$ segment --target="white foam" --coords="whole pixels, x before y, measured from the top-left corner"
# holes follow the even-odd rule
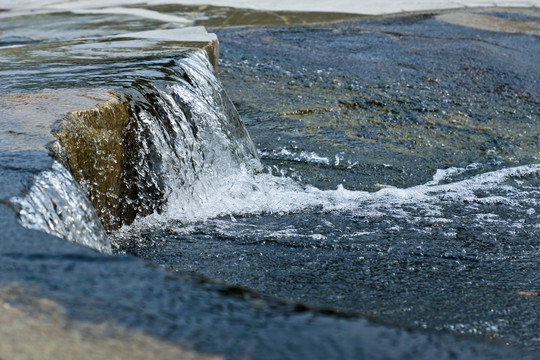
[[[312,163],[315,164],[322,164],[329,165],[330,161],[328,157],[321,156],[314,152],[302,151],[298,151],[295,149],[292,151],[286,148],[284,148],[278,151],[260,151],[259,154],[261,156],[275,159],[279,159],[292,161]]]
[[[288,214],[306,211],[345,211],[361,215],[382,216],[390,214],[394,216],[425,220],[424,216],[429,216],[434,223],[442,223],[450,221],[440,217],[442,204],[446,202],[479,204],[505,204],[516,207],[522,203],[526,210],[539,205],[539,199],[531,198],[525,193],[519,194],[517,189],[502,184],[510,178],[531,174],[540,173],[540,165],[535,164],[503,169],[482,174],[457,182],[441,185],[426,184],[403,189],[395,188],[386,188],[373,193],[362,191],[350,191],[341,186],[334,190],[321,190],[311,186],[303,186],[288,177],[279,177],[268,174],[254,174],[244,168],[238,170],[227,177],[216,178],[211,181],[205,181],[205,187],[194,187],[190,197],[183,192],[172,193],[166,211],[159,215],[154,214],[145,221],[154,223],[158,222],[165,223],[171,220],[178,220],[185,224],[226,216],[240,216],[264,214]],[[499,194],[489,194],[490,190],[504,191],[513,196],[503,196]],[[479,197],[474,193],[479,190],[488,192],[488,196]],[[409,213],[403,206],[414,206],[415,214]],[[484,217],[491,218],[492,214],[485,214]],[[205,192],[197,195],[198,191]]]
[[[45,232],[75,243],[87,246],[104,253],[111,253],[111,245],[106,233],[97,216],[91,204],[77,184],[71,174],[59,163],[55,161],[50,170],[40,173],[36,178],[34,183],[27,194],[23,197],[12,198],[11,200],[20,207],[19,214],[19,219],[22,225],[28,228]]]
[[[431,185],[435,185],[439,184],[444,181],[449,179],[453,176],[462,174],[467,171],[476,169],[480,167],[480,164],[474,163],[464,168],[460,168],[452,167],[445,169],[438,169],[433,177],[432,181],[427,184]]]
[[[160,213],[137,221],[136,226],[158,226],[177,221],[188,224],[226,216],[234,221],[235,217],[265,214],[288,214],[304,212],[346,212],[355,216],[385,217],[389,215],[417,222],[445,223],[445,207],[449,204],[471,207],[502,204],[522,209],[524,213],[538,207],[540,198],[521,188],[518,182],[527,175],[540,173],[539,164],[502,169],[473,176],[459,181],[451,181],[456,176],[465,177],[468,171],[478,171],[479,165],[436,171],[432,181],[408,188],[385,188],[376,192],[352,191],[340,185],[334,190],[322,190],[309,185],[305,186],[288,177],[261,173],[254,146],[212,71],[206,55],[202,52],[181,60],[179,64],[191,81],[180,80],[159,90],[160,96],[152,100],[152,106],[159,107],[165,116],[156,118],[142,110],[139,115],[146,130],[139,136],[143,146],[141,158],[145,159],[145,147],[154,149],[160,156],[148,156],[147,165],[153,167],[150,173],[158,188],[162,188],[166,195],[166,206]],[[331,164],[329,158],[295,148],[288,147],[265,155],[315,163]],[[189,104],[189,120],[181,104]],[[517,181],[507,182],[510,178]]]

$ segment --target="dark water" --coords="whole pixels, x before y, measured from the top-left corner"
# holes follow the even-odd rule
[[[48,27],[52,19],[44,19],[41,25],[53,40],[43,41],[27,37],[3,37],[1,66],[2,93],[26,93],[42,88],[106,87],[124,91],[139,122],[140,164],[134,163],[147,196],[142,203],[159,197],[158,213],[141,218],[112,235],[116,252],[134,254],[189,279],[191,273],[206,279],[204,284],[223,283],[222,292],[173,284],[188,300],[180,305],[158,287],[132,290],[154,315],[134,323],[175,341],[187,338],[203,351],[224,351],[235,359],[249,353],[259,358],[308,356],[320,338],[329,339],[320,354],[334,354],[336,358],[353,358],[369,343],[370,354],[398,358],[401,353],[429,359],[432,347],[459,348],[448,334],[465,334],[466,341],[494,339],[494,344],[510,344],[523,350],[540,351],[539,215],[540,211],[540,97],[537,36],[488,32],[441,23],[429,15],[374,18],[325,25],[227,29],[219,31],[222,53],[220,78],[249,132],[248,136],[203,58],[172,50],[173,42],[111,41],[84,36],[90,29],[64,14],[45,15],[61,21],[62,32]],[[113,16],[95,16],[95,36],[153,28],[155,24],[132,19],[120,30]],[[399,327],[381,327],[371,340],[365,318]],[[400,335],[401,328],[428,329],[413,336]],[[275,341],[291,344],[271,353]],[[364,339],[359,351],[353,342]],[[307,307],[326,310],[300,312]],[[139,315],[136,310],[129,313],[131,320]],[[466,358],[469,347],[458,353]],[[173,310],[164,317],[162,308]]]
[[[237,107],[259,152],[266,175],[235,175],[221,181],[196,209],[172,203],[164,218],[148,220],[132,229],[134,237],[120,240],[120,248],[179,272],[193,272],[222,282],[291,301],[409,327],[443,330],[492,338],[533,350],[539,350],[540,229],[539,104],[538,67],[534,65],[539,43],[537,37],[486,32],[440,23],[428,16],[308,27],[225,30],[219,34],[223,49],[221,79]]]

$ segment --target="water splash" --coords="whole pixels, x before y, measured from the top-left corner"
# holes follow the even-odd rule
[[[129,117],[123,125],[122,138],[122,166],[117,169],[123,173],[112,179],[103,171],[81,171],[81,167],[96,166],[96,162],[77,162],[77,155],[71,163],[65,153],[80,150],[80,143],[73,148],[62,147],[63,161],[69,162],[69,168],[76,173],[90,174],[79,179],[82,190],[68,171],[56,161],[51,170],[41,173],[26,196],[13,200],[20,208],[20,220],[24,226],[46,232],[106,253],[111,253],[111,247],[104,229],[83,191],[89,196],[107,198],[110,194],[98,184],[120,181],[117,199],[121,207],[122,223],[129,224],[135,216],[143,216],[162,211],[171,203],[177,203],[181,200],[190,202],[205,199],[206,194],[213,194],[221,179],[240,168],[253,173],[261,169],[256,150],[232,103],[215,77],[213,68],[205,52],[198,51],[181,58],[163,62],[155,67],[153,75],[147,78],[136,77],[123,94],[129,103],[130,110],[120,115]],[[108,214],[110,203],[98,203],[99,214]],[[97,154],[103,156],[108,149],[101,151],[96,143]]]
[[[478,175],[479,165],[474,163],[466,168],[452,168],[438,171],[429,183],[404,189],[388,188],[375,192],[351,191],[342,186],[334,190],[323,190],[307,185],[303,185],[288,177],[272,175],[272,171],[263,171],[256,149],[237,112],[217,79],[205,53],[195,52],[181,59],[170,59],[152,67],[153,76],[134,80],[131,87],[125,91],[130,103],[133,118],[130,122],[133,138],[126,154],[128,174],[124,202],[132,205],[138,215],[138,226],[166,224],[170,220],[190,223],[225,216],[241,216],[263,214],[283,214],[307,211],[354,211],[361,215],[371,214],[375,216],[388,213],[398,216],[415,216],[406,207],[412,207],[426,216],[438,215],[447,202],[475,204],[532,200],[504,182],[510,179],[537,173],[538,165],[502,169]],[[309,162],[329,164],[329,158],[312,153],[291,153],[286,149],[277,155]],[[534,208],[537,204],[528,204],[528,208]]]
[[[161,76],[136,80],[126,92],[133,118],[130,123],[133,144],[125,155],[128,173],[124,201],[133,205],[139,218],[133,228],[162,226],[172,220],[187,224],[225,216],[243,216],[263,214],[288,214],[309,211],[319,212],[342,211],[353,212],[359,216],[383,216],[389,214],[413,219],[419,215],[436,218],[448,202],[473,204],[482,203],[520,202],[514,206],[534,209],[538,205],[528,196],[521,196],[519,190],[506,182],[519,181],[519,177],[539,173],[540,164],[498,170],[455,181],[453,177],[477,170],[476,163],[464,169],[453,168],[439,171],[429,183],[404,189],[386,188],[377,192],[351,191],[340,185],[336,190],[323,190],[307,185],[303,185],[288,177],[272,175],[271,171],[265,172],[257,156],[257,151],[231,102],[217,79],[205,53],[195,52],[184,58],[172,60],[157,70]],[[94,243],[93,247],[109,251],[103,240],[84,240],[94,232],[99,239],[106,235],[96,221],[85,215],[71,214],[65,210],[56,215],[37,215],[42,210],[55,208],[48,196],[36,194],[29,200],[21,201],[21,218],[30,226],[65,237],[72,241]],[[63,199],[80,195],[62,194],[62,185],[72,189],[71,178],[56,164],[56,172],[44,173],[34,186],[42,192],[53,191]],[[88,225],[74,225],[74,219],[89,221]],[[319,161],[322,157],[309,154],[309,161]],[[45,185],[45,180],[55,183],[58,187]]]
[[[446,184],[436,184],[432,182],[408,188],[387,188],[374,192],[348,190],[341,185],[335,190],[321,190],[312,186],[304,186],[287,177],[280,177],[265,173],[254,174],[242,167],[230,170],[230,176],[215,178],[213,183],[201,187],[196,184],[191,188],[194,193],[201,192],[198,196],[182,197],[183,191],[171,193],[171,200],[162,215],[155,215],[146,221],[153,223],[176,220],[186,223],[206,220],[222,216],[239,216],[269,214],[288,214],[309,211],[350,211],[360,216],[382,216],[386,214],[403,217],[417,217],[420,213],[425,216],[436,217],[448,203],[461,204],[461,206],[475,206],[479,204],[506,204],[516,209],[527,209],[539,207],[538,201],[526,190],[520,190],[518,186],[514,186],[511,182],[519,182],[521,177],[536,176],[540,173],[540,165],[526,165],[518,167],[502,169],[477,175],[467,179]]]
[[[167,69],[167,79],[150,82],[137,82],[128,92],[134,112],[134,122],[137,151],[131,158],[131,167],[134,171],[131,185],[138,196],[131,201],[139,202],[138,211],[141,215],[147,215],[156,211],[160,212],[167,208],[175,208],[168,205],[186,201],[190,202],[204,200],[209,193],[213,193],[220,180],[241,168],[254,172],[261,168],[255,148],[233,105],[214,75],[212,67],[205,53],[197,52],[184,59],[173,61]]]
[[[19,219],[22,225],[28,228],[42,231],[59,237],[72,242],[87,246],[104,253],[111,253],[111,246],[107,235],[96,214],[94,209],[69,172],[59,163],[55,161],[52,166],[51,170],[42,172],[37,176],[34,183],[27,194],[23,197],[17,197],[10,200],[19,207]]]

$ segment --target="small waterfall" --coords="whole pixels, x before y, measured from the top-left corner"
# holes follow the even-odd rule
[[[217,79],[205,52],[199,51],[178,60],[171,60],[153,70],[161,76],[149,78],[136,78],[130,87],[110,95],[112,99],[91,109],[72,112],[61,121],[54,133],[60,143],[52,148],[60,162],[55,162],[51,170],[40,174],[27,195],[13,200],[18,206],[21,223],[28,228],[37,229],[107,253],[112,251],[104,226],[109,230],[131,223],[135,218],[163,211],[169,202],[196,202],[212,191],[218,180],[240,170],[251,173],[261,168],[256,150],[232,103]]]
[[[65,239],[72,242],[87,246],[104,253],[111,253],[111,246],[107,235],[96,214],[94,209],[70,173],[59,162],[54,162],[51,170],[42,172],[37,176],[33,185],[25,196],[11,199],[19,208],[19,216],[21,224],[28,228],[42,231]]]
[[[130,164],[127,168],[129,181],[127,194],[133,194],[127,201],[136,204],[136,213],[143,215],[164,210],[167,203],[175,203],[178,198],[188,201],[202,198],[211,191],[216,181],[240,169],[252,172],[261,168],[256,149],[235,108],[217,79],[205,53],[198,52],[178,61],[172,61],[167,68],[167,78],[150,82],[144,81],[136,82],[127,93],[133,113],[134,142],[137,146],[127,147],[136,151],[128,156]]]
[[[205,53],[195,52],[183,58],[167,60],[152,68],[152,78],[137,77],[110,105],[95,108],[83,115],[71,114],[68,118],[83,125],[94,126],[85,137],[100,140],[80,146],[80,127],[72,127],[59,138],[59,159],[72,173],[56,162],[52,169],[39,175],[30,191],[25,197],[13,200],[19,205],[21,222],[27,227],[44,231],[104,252],[112,251],[107,235],[96,215],[106,224],[107,218],[119,219],[116,227],[108,227],[109,232],[130,224],[137,218],[143,218],[142,227],[159,225],[161,221],[178,220],[183,223],[205,220],[226,215],[235,216],[252,214],[301,212],[307,209],[319,209],[325,211],[344,210],[379,216],[381,207],[405,216],[407,207],[417,203],[424,206],[427,214],[441,213],[441,194],[447,199],[466,199],[470,204],[499,198],[479,199],[474,191],[496,191],[509,177],[538,172],[538,165],[501,170],[450,184],[441,184],[444,174],[438,173],[432,182],[407,189],[384,189],[374,193],[347,190],[341,185],[335,190],[321,190],[311,186],[303,186],[290,178],[263,171],[254,146],[234,107],[217,79]],[[111,160],[107,163],[87,159],[96,154]],[[312,154],[299,154],[313,161],[323,159]],[[115,125],[104,128],[103,123],[109,123],[115,118]]]

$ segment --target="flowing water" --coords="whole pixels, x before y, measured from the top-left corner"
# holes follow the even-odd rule
[[[67,240],[85,245],[104,253],[112,253],[110,241],[91,204],[70,173],[60,163],[55,162],[50,170],[39,174],[29,192],[23,197],[18,197],[13,199],[19,208],[19,214],[21,222],[25,227],[38,230],[61,237]]]
[[[431,151],[408,141],[408,151],[390,152],[401,146],[402,134],[386,121],[371,117],[371,129],[365,128],[365,112],[376,111],[389,115],[412,106],[402,98],[421,97],[413,110],[431,117],[440,126],[448,107],[456,106],[451,94],[430,95],[429,89],[394,83],[375,95],[395,103],[387,108],[377,99],[362,99],[363,93],[373,89],[337,77],[335,68],[304,69],[296,74],[265,59],[227,60],[222,63],[226,73],[242,68],[246,95],[232,88],[240,116],[215,76],[207,57],[201,52],[162,56],[152,55],[105,63],[92,58],[84,64],[68,65],[53,62],[37,77],[41,65],[26,73],[23,89],[14,84],[11,90],[24,91],[30,82],[65,87],[73,81],[112,86],[129,100],[136,143],[129,160],[136,197],[127,199],[135,203],[139,213],[134,222],[111,234],[114,252],[135,254],[178,273],[193,272],[217,282],[247,288],[264,295],[348,315],[366,317],[394,325],[441,330],[496,339],[531,350],[540,349],[539,301],[540,167],[538,161],[537,102],[526,103],[513,131],[530,130],[521,148],[508,139],[495,138],[486,125],[475,124],[466,130],[472,144],[470,152],[462,151],[457,165],[450,165],[440,147],[461,147],[451,131],[420,134],[435,142],[437,162]],[[73,180],[59,163],[51,171],[41,175],[27,197],[19,201],[23,224],[72,239],[83,231],[99,234],[95,248],[108,252],[102,228],[86,215],[68,213],[57,218],[36,216],[74,201],[89,207],[74,189]],[[301,96],[296,81],[311,89],[309,96],[347,91],[360,97],[334,103],[334,108],[323,105],[306,109],[290,108]],[[367,140],[373,128],[388,130],[378,136],[388,143],[383,147]],[[454,120],[464,126],[476,120],[454,111]],[[468,110],[485,109],[487,103],[471,98]],[[315,79],[329,78],[322,88],[308,84],[311,75]],[[71,220],[80,217],[88,226],[83,229],[70,227]],[[72,52],[86,51],[83,43],[68,45]],[[250,92],[249,80],[265,89]],[[484,137],[493,148],[473,142]],[[536,97],[537,85],[531,85],[532,98]],[[414,129],[423,129],[423,124],[414,123]],[[350,136],[351,127],[361,135]],[[281,114],[269,114],[278,107]]]
[[[186,126],[183,113],[170,109],[171,104],[160,100],[152,102],[167,109],[167,120],[176,119],[173,129],[155,127],[145,133],[145,149],[154,146],[161,160],[142,164],[138,168],[163,163],[155,178],[166,183],[166,202],[159,213],[144,217],[118,231],[114,237],[118,250],[133,253],[178,271],[193,271],[209,278],[303,304],[372,317],[389,323],[483,335],[536,348],[538,327],[536,299],[517,295],[538,287],[538,244],[540,201],[540,164],[507,167],[503,162],[472,163],[463,168],[453,167],[437,170],[426,183],[405,188],[388,186],[374,192],[354,190],[343,180],[363,159],[350,156],[356,151],[354,147],[331,156],[293,146],[288,141],[277,138],[268,139],[254,129],[253,138],[272,142],[273,149],[259,149],[260,163],[234,112],[228,110],[229,126],[212,123],[210,132],[205,133],[207,121],[214,119],[215,112],[207,110],[199,128],[181,131],[187,142],[164,141],[170,136],[181,132],[175,126]],[[218,85],[207,69],[204,79],[197,82],[199,98],[223,111],[223,100],[213,101]],[[310,178],[313,167],[322,167],[326,183],[337,184],[334,189],[322,189],[301,179]],[[172,86],[171,90],[183,105],[192,94],[188,87]],[[197,100],[192,100],[194,105],[184,105],[188,113],[197,111]],[[160,92],[161,99],[171,99],[171,94]],[[191,64],[196,71],[208,68]],[[141,119],[147,119],[141,110]]]
[[[115,246],[176,271],[197,273],[218,281],[251,289],[259,293],[351,315],[359,315],[392,324],[478,335],[538,350],[540,325],[538,320],[539,252],[539,225],[538,104],[534,76],[517,75],[509,81],[494,48],[477,49],[474,31],[436,25],[428,19],[416,22],[406,19],[402,23],[362,24],[358,27],[336,26],[332,31],[323,26],[292,32],[278,28],[274,30],[232,31],[222,33],[224,78],[257,149],[263,170],[254,171],[241,163],[233,164],[226,174],[194,188],[190,196],[173,194],[162,212],[143,219],[117,233]],[[371,51],[357,67],[348,54],[362,53],[367,45]],[[491,37],[507,50],[517,39]],[[462,56],[465,42],[471,41],[474,55]],[[337,52],[348,49],[340,58],[324,48],[334,43]],[[355,47],[353,37],[360,30],[367,36]],[[394,35],[405,38],[397,56]],[[422,32],[428,22],[433,28],[428,38]],[[505,74],[501,82],[490,75],[495,71]],[[437,43],[437,36],[449,36],[444,43]],[[459,41],[453,42],[448,34],[454,32]],[[421,61],[411,49],[421,53]]]

